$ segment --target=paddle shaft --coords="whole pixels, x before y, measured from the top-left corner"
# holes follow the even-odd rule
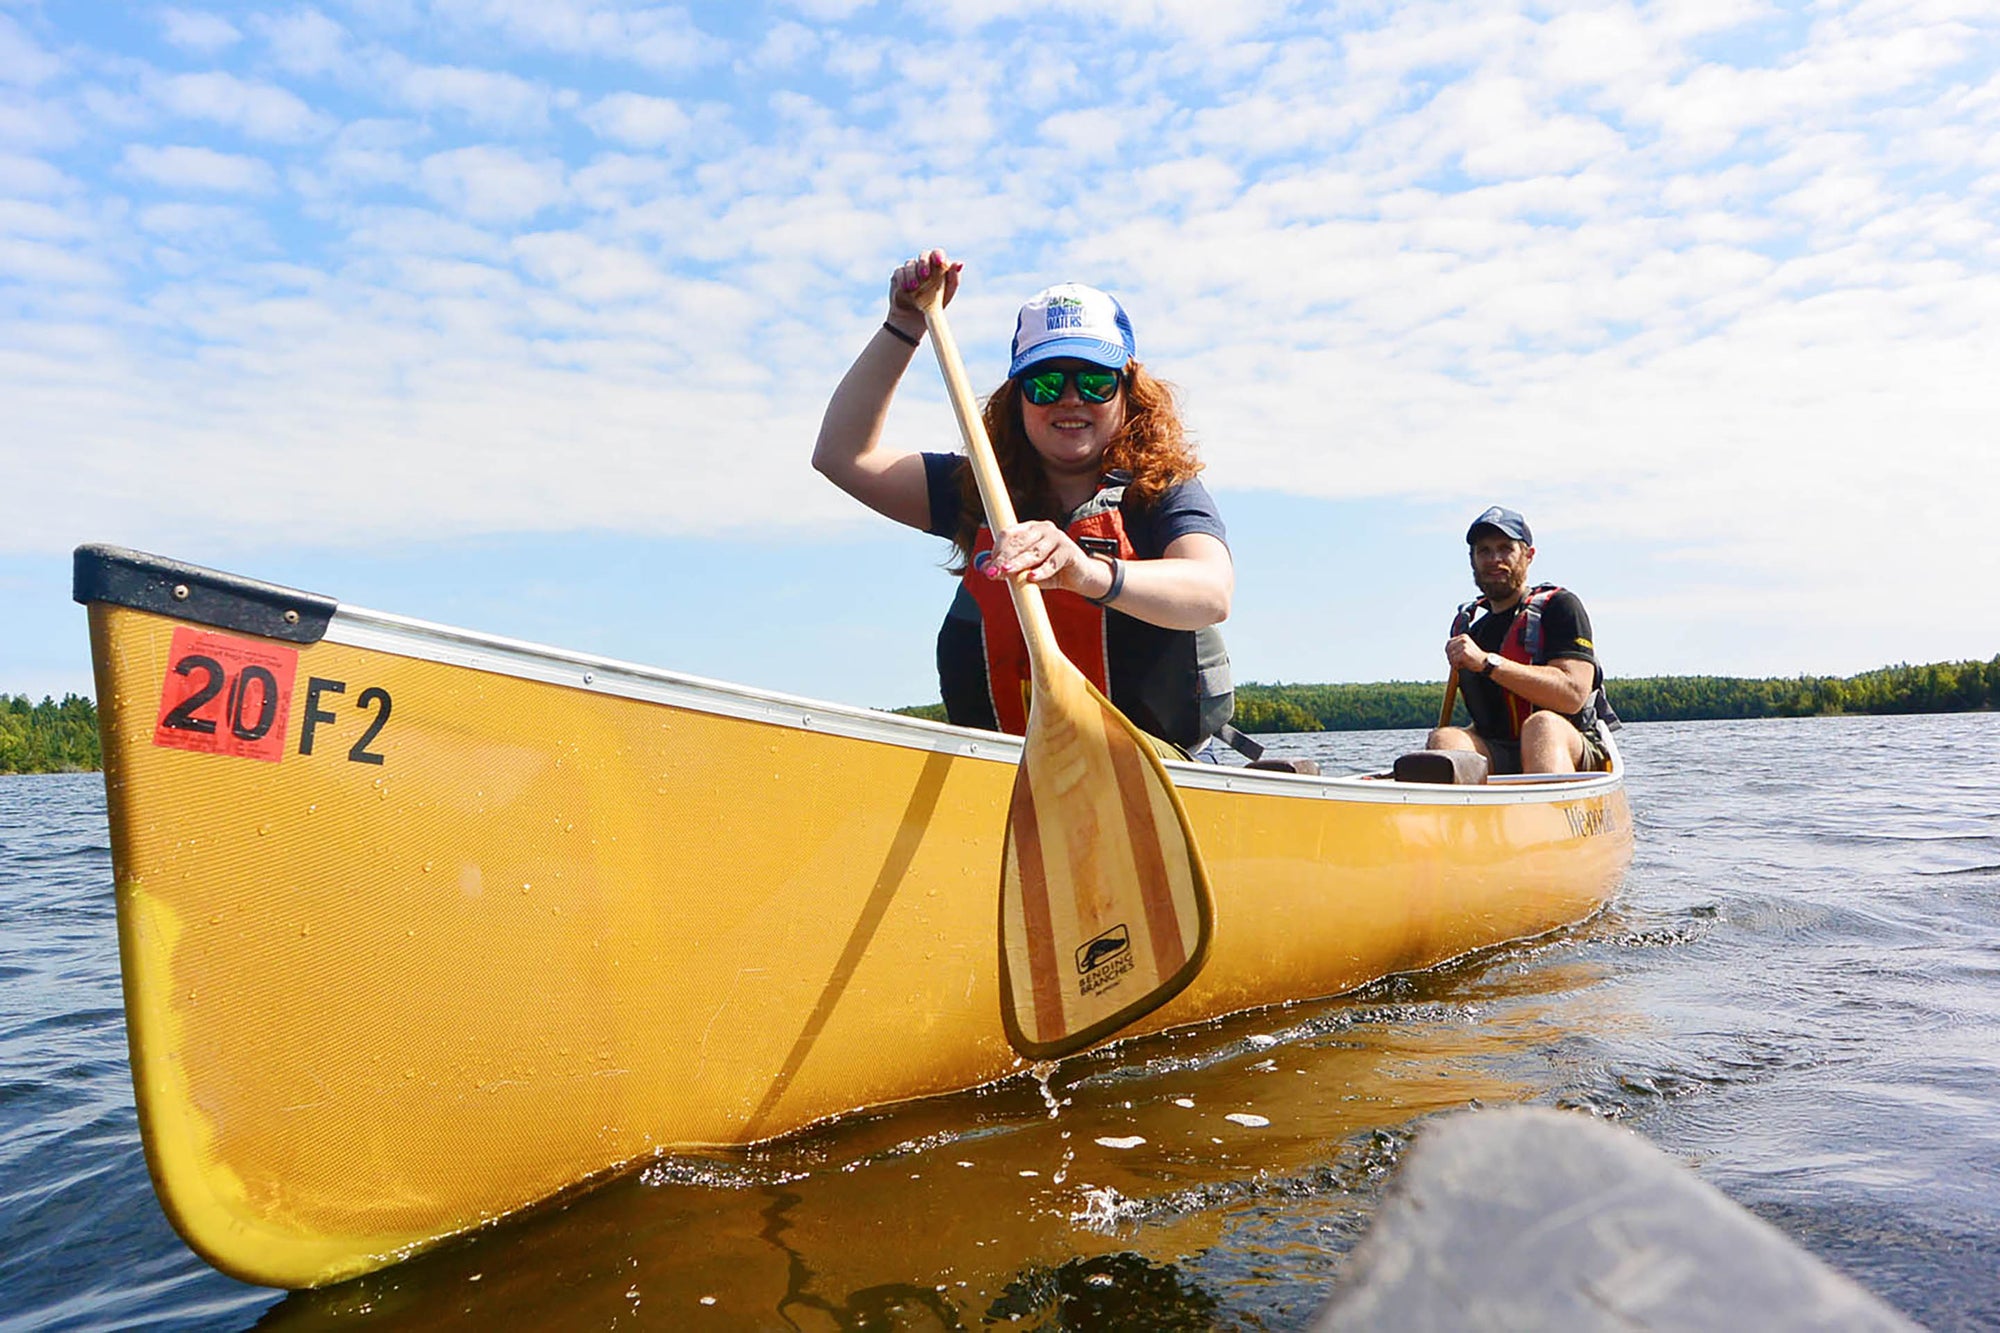
[[[935,353],[962,436],[990,528],[996,537],[1018,522],[1009,493],[976,404],[976,399],[943,309],[943,277],[918,292],[918,302],[926,320]],[[1062,657],[1039,587],[1025,579],[1009,578],[1009,585],[1029,652],[1032,681],[1039,687],[1048,680],[1053,659]]]
[[[1443,702],[1437,727],[1443,728],[1451,725],[1456,697],[1458,673],[1456,667],[1449,670],[1444,689]]]
[[[1029,1059],[1060,1058],[1111,1035],[1180,993],[1201,969],[1213,929],[1213,896],[1187,814],[1154,744],[1061,652],[1040,589],[1020,574],[1008,583],[1028,654],[1033,699],[1010,805],[1000,887],[1001,1012],[1009,1043]],[[917,292],[981,497],[985,519],[997,538],[1018,521],[942,308],[943,275]]]

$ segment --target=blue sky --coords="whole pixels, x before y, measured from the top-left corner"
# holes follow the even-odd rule
[[[89,690],[82,612],[67,601],[69,550],[106,540],[328,592],[350,602],[821,697],[884,705],[934,697],[929,644],[947,595],[938,542],[893,530],[826,485],[806,464],[825,396],[880,317],[886,275],[902,256],[935,243],[968,264],[953,322],[976,384],[998,382],[1016,305],[1051,281],[1093,281],[1124,300],[1148,365],[1178,386],[1233,536],[1240,590],[1226,633],[1243,680],[1440,679],[1443,630],[1465,587],[1463,524],[1491,501],[1523,508],[1538,531],[1537,573],[1583,593],[1612,674],[1834,672],[2000,651],[1990,616],[2000,565],[2000,65],[2000,16],[1984,1],[1320,4],[1107,0],[1091,5],[825,0],[668,6],[597,0],[325,0],[319,5],[0,5],[0,691]],[[928,355],[914,362],[889,429],[907,447],[951,448],[957,439]]]

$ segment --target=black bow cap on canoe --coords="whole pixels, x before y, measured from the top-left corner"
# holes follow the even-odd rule
[[[300,644],[318,643],[339,603],[335,598],[259,581],[112,545],[85,544],[74,552],[73,600],[83,604],[101,602],[164,615],[217,628]]]

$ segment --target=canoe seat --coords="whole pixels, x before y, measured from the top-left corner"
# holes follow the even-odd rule
[[[1425,750],[1404,754],[1395,760],[1391,771],[1396,781],[1455,785],[1478,785],[1486,783],[1490,767],[1487,757],[1470,750]]]
[[[1321,772],[1316,761],[1304,758],[1259,758],[1246,763],[1247,768],[1286,772],[1307,775],[1317,775]]]

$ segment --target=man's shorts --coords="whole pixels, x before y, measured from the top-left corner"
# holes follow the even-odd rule
[[[1520,745],[1517,741],[1492,739],[1481,736],[1490,753],[1490,771],[1495,774],[1520,774],[1522,770]],[[1610,763],[1609,756],[1596,727],[1579,729],[1583,744],[1583,755],[1578,771],[1589,772],[1609,771]]]

